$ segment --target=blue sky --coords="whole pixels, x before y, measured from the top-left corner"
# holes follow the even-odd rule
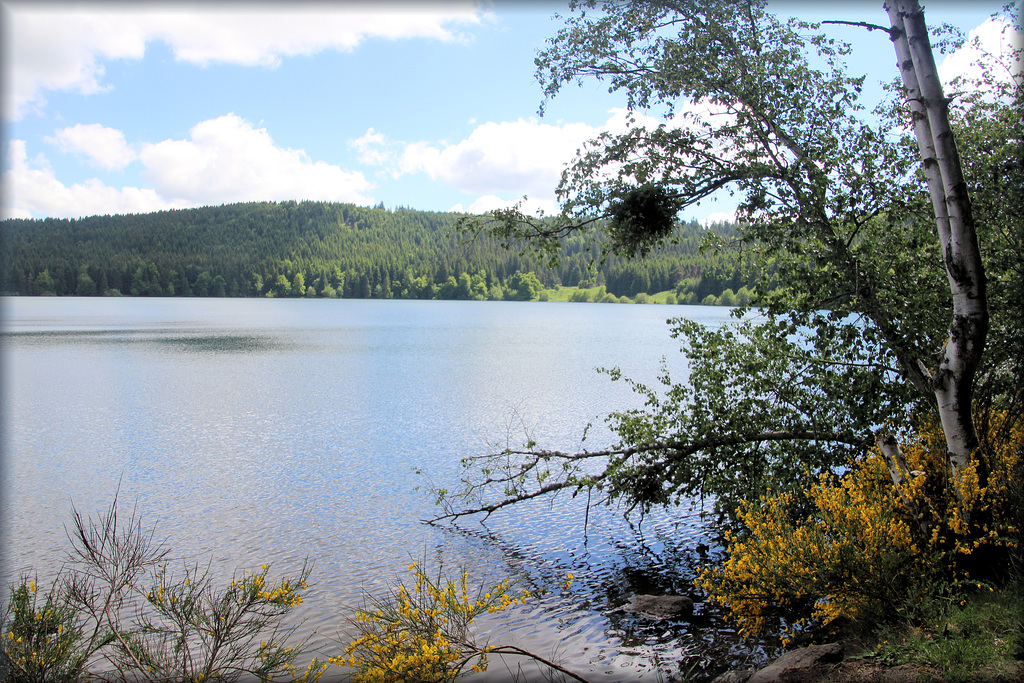
[[[124,2],[102,4],[5,0],[3,5],[3,217],[60,217],[141,212],[255,200],[309,199],[432,210],[482,211],[507,205],[528,194],[531,208],[555,209],[554,190],[560,172],[583,140],[622,125],[624,98],[593,82],[565,90],[538,116],[541,91],[534,79],[533,57],[562,24],[552,15],[566,11],[565,4],[546,1],[360,3]],[[895,77],[893,51],[885,34],[838,26],[831,32],[855,44],[850,69],[875,84]],[[777,13],[811,20],[840,19],[888,23],[879,2],[812,3],[795,0],[771,5]],[[1000,1],[958,2],[926,3],[928,24],[949,22],[968,32],[984,23]],[[725,217],[733,207],[726,198],[694,208],[692,218],[703,220]],[[949,78],[969,60],[960,55],[941,68]]]

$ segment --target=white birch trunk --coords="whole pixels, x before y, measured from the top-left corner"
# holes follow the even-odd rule
[[[984,272],[971,207],[953,134],[948,120],[948,107],[936,69],[922,10],[916,0],[885,0],[884,5],[890,19],[891,34],[912,117],[935,214],[936,224],[952,296],[953,312],[949,335],[940,360],[929,372],[946,441],[950,464],[954,474],[969,463],[978,439],[972,416],[974,379],[988,332],[988,313]]]

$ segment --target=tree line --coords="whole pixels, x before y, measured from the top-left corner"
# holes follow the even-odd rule
[[[94,216],[75,219],[8,219],[2,222],[3,258],[0,267],[0,290],[9,295],[283,297],[462,299],[535,299],[539,288],[605,286],[608,292],[620,297],[675,289],[681,301],[697,302],[756,284],[756,274],[745,273],[722,254],[701,252],[701,241],[710,233],[727,240],[737,234],[737,226],[725,222],[706,229],[694,221],[680,227],[678,239],[638,261],[609,253],[601,262],[595,242],[571,235],[560,242],[556,265],[529,251],[504,248],[502,240],[483,235],[469,240],[457,228],[460,214],[309,201],[243,203],[140,214]]]

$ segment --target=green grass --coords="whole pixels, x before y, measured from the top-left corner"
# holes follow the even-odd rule
[[[982,584],[957,599],[934,600],[933,604],[925,605],[921,612],[925,616],[917,621],[887,628],[880,632],[875,655],[885,665],[918,664],[940,673],[944,681],[1015,680],[1024,673],[1024,584],[1016,582],[999,589],[992,589]]]
[[[541,300],[553,302],[559,302],[582,301],[608,303],[631,303],[664,304],[677,304],[675,291],[667,290],[651,294],[643,293],[639,294],[633,299],[626,297],[617,297],[608,293],[604,287],[595,286],[593,287],[560,287],[543,290]]]

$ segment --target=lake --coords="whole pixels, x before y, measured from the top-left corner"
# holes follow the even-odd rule
[[[461,474],[460,459],[533,439],[543,448],[579,450],[585,426],[593,422],[585,446],[594,450],[610,442],[601,417],[611,411],[642,404],[624,382],[614,382],[594,368],[619,366],[626,376],[654,383],[663,356],[675,377],[685,377],[685,365],[665,320],[679,315],[717,326],[728,319],[728,309],[711,307],[555,303],[353,300],[69,298],[6,298],[2,305],[3,495],[3,576],[9,581],[27,566],[45,573],[60,564],[72,502],[84,514],[104,511],[118,490],[122,507],[134,505],[180,560],[208,562],[219,576],[269,563],[275,575],[297,569],[307,556],[315,563],[311,587],[295,616],[322,655],[338,654],[346,637],[345,617],[367,591],[380,593],[414,561],[468,571],[472,580],[491,583],[515,575],[533,592],[548,592],[529,604],[479,622],[480,634],[554,658],[592,680],[656,680],[660,662],[689,653],[696,667],[755,656],[710,615],[694,624],[657,623],[635,618],[621,610],[632,591],[686,591],[705,529],[698,511],[682,509],[627,521],[614,509],[586,509],[586,498],[561,497],[500,511],[482,523],[464,519],[456,529],[424,525],[438,511],[426,489],[432,484],[454,488]],[[560,589],[569,571],[577,577],[570,591]]]

